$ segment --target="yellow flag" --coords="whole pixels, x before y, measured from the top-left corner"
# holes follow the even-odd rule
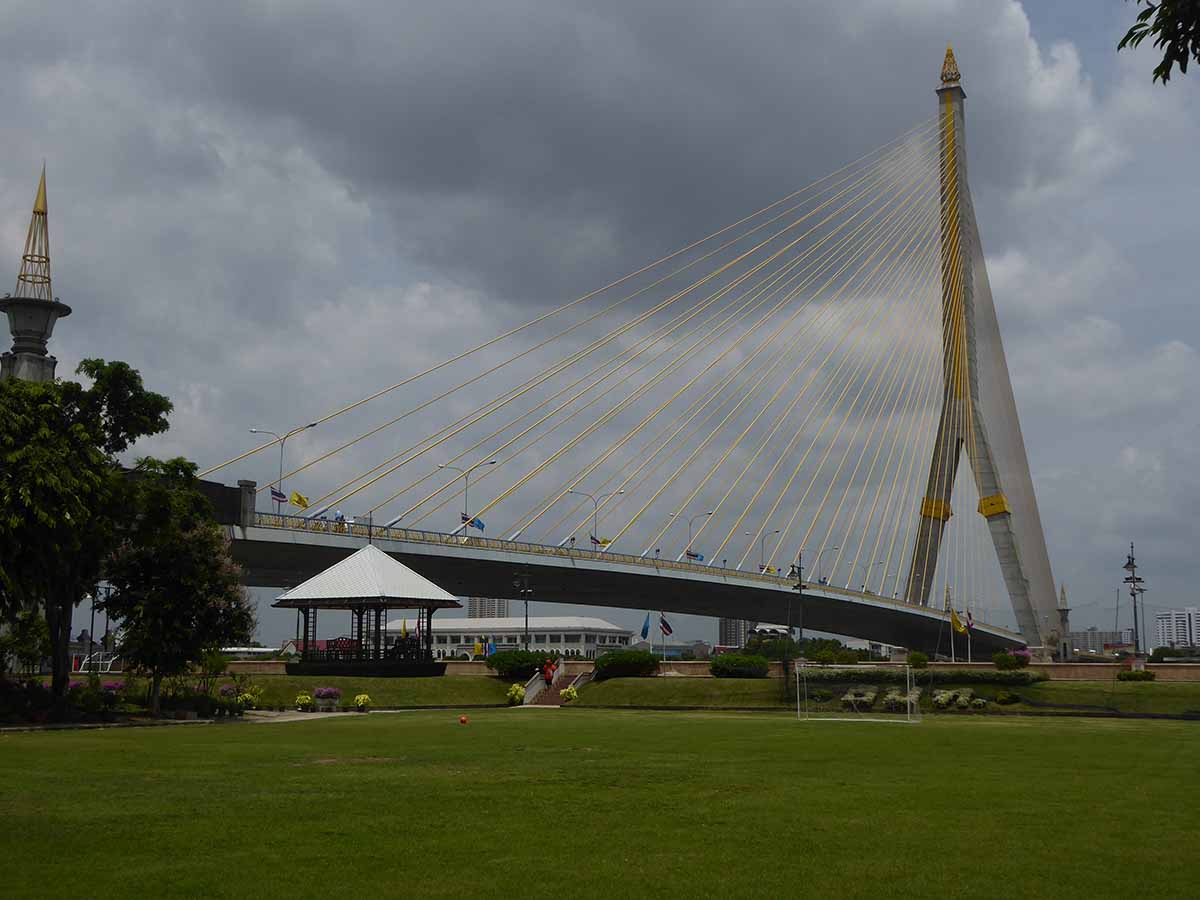
[[[309,504],[308,498],[296,491],[292,491],[290,498],[290,503],[302,509],[308,508]]]
[[[407,638],[408,634],[407,623],[406,617],[402,621],[401,638]]]
[[[954,630],[958,633],[962,634],[967,632],[966,627],[959,618],[952,606],[949,611],[951,624]]]
[[[482,656],[484,648],[482,644],[477,641],[474,645],[474,656]]]

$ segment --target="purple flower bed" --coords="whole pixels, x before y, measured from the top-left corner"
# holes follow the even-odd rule
[[[70,681],[69,684],[68,689],[72,691],[77,690],[81,690],[86,686],[86,682],[76,681]]]
[[[114,694],[123,691],[127,684],[123,681],[106,681],[101,683],[101,689],[105,692]]]
[[[319,687],[314,690],[313,695],[315,699],[335,700],[339,700],[342,695],[341,689],[336,687]]]
[[[237,694],[237,690],[235,686],[231,684],[224,684],[219,689],[219,693],[222,698],[234,698]]]

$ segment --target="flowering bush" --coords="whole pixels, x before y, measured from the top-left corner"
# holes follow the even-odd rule
[[[264,690],[263,686],[248,684],[243,689],[236,697],[238,704],[244,708],[249,709],[255,709],[260,707]]]
[[[238,690],[236,686],[232,684],[224,684],[219,689],[219,694],[222,698],[231,699],[235,698],[238,694]]]
[[[369,708],[372,702],[370,696],[365,693],[360,693],[355,696],[354,701],[355,705],[358,710],[363,711]]]
[[[510,687],[507,693],[507,701],[509,705],[519,705],[523,704],[525,698],[526,692],[524,685],[517,683],[513,683]]]
[[[313,695],[317,700],[331,700],[336,701],[340,699],[342,695],[341,689],[336,687],[319,687],[314,690]]]
[[[878,693],[876,689],[870,686],[858,685],[850,688],[841,699],[842,707],[854,710],[869,709],[875,702]]]
[[[116,694],[125,690],[126,685],[124,681],[104,681],[101,685],[101,690],[107,693]]]
[[[938,690],[934,691],[932,699],[935,708],[943,710],[955,707],[964,709],[970,708],[974,695],[973,689],[969,688],[956,688],[958,689]]]
[[[559,692],[561,700],[565,702],[572,702],[578,698],[578,692],[574,685],[571,685]]]
[[[298,693],[295,702],[296,708],[301,711],[311,711],[314,706],[314,699],[312,695],[304,690]]]

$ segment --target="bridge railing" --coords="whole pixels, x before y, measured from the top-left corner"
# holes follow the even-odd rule
[[[303,516],[255,512],[254,525],[260,527],[396,541],[458,547],[467,547],[533,554],[564,559],[595,560],[661,570],[689,572],[710,576],[722,572],[738,578],[761,582],[777,588],[794,586],[794,580],[788,577],[701,564],[695,562],[646,557],[600,550],[594,550],[404,528],[371,525],[366,523],[307,518]],[[879,595],[805,581],[804,587],[851,597],[858,597],[910,609],[911,605],[902,600]],[[926,606],[925,612],[948,619],[948,613]]]

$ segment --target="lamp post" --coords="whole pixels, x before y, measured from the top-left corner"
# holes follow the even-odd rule
[[[279,444],[280,451],[278,477],[276,488],[282,495],[283,491],[284,452],[287,439],[296,434],[316,426],[317,422],[311,422],[307,424],[290,430],[281,435],[273,431],[253,427],[248,430],[253,434],[265,434],[273,436]],[[281,514],[282,501],[276,501],[276,514]]]
[[[1122,582],[1129,585],[1129,591],[1133,605],[1135,657],[1140,656],[1141,652],[1141,644],[1139,626],[1138,601],[1139,597],[1146,589],[1142,586],[1145,580],[1137,575],[1137,565],[1134,553],[1134,544],[1131,542],[1126,562],[1122,568],[1129,573]]]
[[[768,536],[772,534],[781,534],[781,529],[776,529],[762,535],[760,542],[760,560],[759,569],[760,573],[765,572],[765,541]],[[750,532],[743,532],[747,536],[755,536]]]
[[[594,503],[592,537],[596,546],[601,550],[605,549],[600,544],[600,539],[598,529],[598,508],[600,501],[604,500],[612,496],[623,495],[625,491],[619,490],[600,495],[599,498],[592,494],[587,492],[570,489],[566,493],[584,496],[590,499]]]
[[[524,573],[519,573],[514,580],[514,587],[516,587],[518,595],[524,602],[524,633],[523,638],[525,651],[529,651],[529,595],[533,592],[529,585],[529,575]]]
[[[825,553],[840,550],[840,545],[823,549],[818,553],[817,560],[818,585],[825,584],[821,574],[822,570],[821,563],[822,558]]]
[[[493,465],[497,464],[497,460],[493,459],[491,460],[483,461],[470,466],[465,469],[451,464],[438,464],[438,469],[449,469],[457,471],[461,473],[464,480],[464,506],[463,511],[464,519],[457,530],[465,530],[469,522],[472,518],[469,511],[468,494],[469,490],[469,479],[470,473],[476,469],[486,465]]]
[[[688,519],[688,524],[689,534],[688,541],[684,552],[677,557],[677,561],[691,551],[691,547],[693,535],[693,527],[694,523],[697,519],[712,516],[715,511],[708,511],[694,515]],[[673,513],[670,515],[673,518],[681,514],[682,511]]]
[[[860,563],[856,564],[856,569],[863,571],[863,580],[859,591],[866,591],[866,582],[870,576],[870,570],[876,566],[885,564],[883,560],[881,560],[874,563]]]

